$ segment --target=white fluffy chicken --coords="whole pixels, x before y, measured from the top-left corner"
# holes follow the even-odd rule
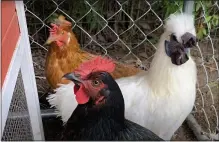
[[[139,124],[151,130],[160,137],[165,140],[170,140],[175,131],[179,128],[188,115],[192,110],[194,104],[196,93],[196,67],[195,63],[189,54],[189,49],[196,44],[195,31],[193,16],[182,13],[181,14],[171,15],[165,25],[165,31],[161,37],[157,47],[158,47],[150,68],[147,72],[144,71],[134,76],[122,78],[116,80],[123,94],[125,102],[125,112],[126,118]],[[62,85],[56,89],[56,93],[49,96],[48,99],[49,103],[56,108],[63,121],[66,122],[69,118],[77,105],[73,89],[75,84],[71,83],[66,85]]]

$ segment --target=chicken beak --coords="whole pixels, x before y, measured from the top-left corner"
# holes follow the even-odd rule
[[[183,44],[184,44],[186,48],[191,48],[196,46],[197,42],[196,36],[195,36],[192,34],[188,32],[186,32],[181,38],[183,42]]]
[[[52,41],[51,40],[47,40],[44,44],[44,45],[48,45],[51,44]]]
[[[80,85],[82,82],[82,81],[79,76],[80,75],[76,75],[75,73],[68,73],[66,74],[62,77],[72,81],[76,84]]]
[[[55,37],[49,37],[45,43],[44,44],[44,45],[48,45],[52,43],[54,40],[55,42]]]

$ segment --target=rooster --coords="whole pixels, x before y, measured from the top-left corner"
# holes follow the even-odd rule
[[[62,76],[67,73],[72,71],[85,61],[91,59],[95,57],[95,55],[91,54],[80,49],[80,46],[77,39],[75,35],[72,31],[71,29],[72,25],[69,21],[65,20],[64,16],[60,15],[57,19],[54,19],[54,23],[51,24],[52,28],[50,30],[50,35],[45,44],[45,45],[49,45],[49,49],[47,54],[45,68],[45,74],[48,81],[53,90],[54,89],[60,86],[57,85],[60,84],[66,84],[70,82],[66,79],[62,79]],[[116,68],[114,72],[112,74],[114,78],[126,77],[129,76],[137,74],[140,70],[130,65],[125,65],[120,63],[116,63]]]
[[[143,71],[130,77],[121,78],[116,80],[122,92],[125,102],[125,114],[126,118],[138,124],[147,128],[165,140],[170,140],[174,133],[181,125],[193,108],[196,95],[196,88],[197,72],[195,63],[190,55],[190,49],[196,45],[196,36],[193,18],[194,16],[183,13],[178,14],[171,14],[165,25],[165,30],[161,37],[157,46],[157,50],[153,59],[150,69],[146,72]],[[69,118],[77,105],[73,91],[74,83],[69,83],[68,85],[63,85],[56,89],[56,93],[48,100],[57,110],[63,121],[66,122]]]
[[[125,119],[124,112],[124,100],[120,89],[118,85],[112,77],[108,72],[112,72],[115,68],[115,64],[110,60],[99,57],[97,57],[83,64],[77,69],[72,73],[68,73],[63,76],[75,83],[74,90],[78,104],[79,104],[68,121],[65,125],[61,136],[61,140],[126,140],[159,140],[163,140],[149,130],[137,124]]]

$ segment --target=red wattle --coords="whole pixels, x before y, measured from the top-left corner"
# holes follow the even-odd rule
[[[78,104],[84,104],[88,102],[89,100],[89,96],[87,96],[85,91],[84,90],[84,86],[82,85],[81,84],[79,90],[78,87],[74,86],[74,92],[76,96],[76,101],[77,99]]]

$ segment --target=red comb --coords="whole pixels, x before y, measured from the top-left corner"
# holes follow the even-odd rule
[[[51,24],[52,28],[48,31],[50,31],[50,35],[58,34],[57,33],[59,27],[55,24]]]
[[[109,59],[101,57],[102,56],[97,56],[97,57],[80,65],[78,69],[75,70],[75,73],[77,73],[81,75],[81,78],[86,78],[87,76],[88,75],[93,72],[99,71],[103,71],[108,72],[110,73],[114,71],[115,67],[115,65],[113,61]]]

